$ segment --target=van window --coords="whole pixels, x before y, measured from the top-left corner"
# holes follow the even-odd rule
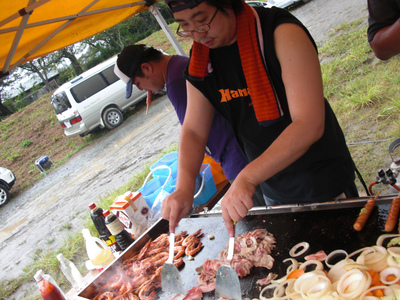
[[[51,103],[53,106],[55,110],[56,114],[62,113],[63,112],[72,107],[64,91],[61,92],[56,94],[53,94],[51,98]]]
[[[119,80],[119,78],[114,72],[114,65],[110,67],[101,72],[101,73],[104,77],[109,85],[110,85]]]
[[[118,80],[120,79],[114,74],[113,69],[113,65],[99,73],[89,78],[72,88],[71,87],[71,92],[75,99],[77,103],[79,103],[85,100]]]

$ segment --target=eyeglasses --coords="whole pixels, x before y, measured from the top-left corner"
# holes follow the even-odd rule
[[[199,26],[193,30],[191,31],[180,31],[180,24],[177,29],[176,34],[181,37],[190,37],[195,33],[193,32],[202,33],[209,31],[210,27],[210,25],[212,22],[218,11],[218,8],[207,25],[205,24]]]

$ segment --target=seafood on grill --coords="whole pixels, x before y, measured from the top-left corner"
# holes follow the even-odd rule
[[[97,293],[93,300],[107,300],[111,299],[118,300],[151,300],[155,298],[157,294],[157,290],[161,287],[161,272],[163,264],[167,261],[169,254],[168,252],[169,242],[168,234],[162,234],[154,240],[149,240],[142,248],[141,250],[130,258],[123,261],[119,268],[116,267],[116,272],[106,283],[97,289]],[[176,267],[180,267],[184,263],[182,257],[188,248],[189,255],[194,255],[201,250],[202,246],[200,239],[203,235],[201,229],[190,235],[183,231],[175,236],[175,254],[173,262]]]

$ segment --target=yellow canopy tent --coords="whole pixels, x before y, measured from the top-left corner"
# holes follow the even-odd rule
[[[147,9],[158,1],[155,0],[38,0],[0,0],[2,9],[0,13],[0,58],[1,78],[19,65],[58,50],[94,35],[123,21]],[[152,11],[160,24],[159,16]]]

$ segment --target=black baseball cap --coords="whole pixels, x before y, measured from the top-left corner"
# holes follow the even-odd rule
[[[205,0],[165,0],[165,2],[170,8],[173,13],[178,12],[182,10],[189,9],[187,8],[191,9],[197,6],[201,3],[205,1]],[[182,3],[179,5],[174,5],[174,7],[171,7],[170,4],[172,2]]]
[[[144,45],[138,44],[140,45],[132,45],[126,46],[118,56],[117,60],[114,67],[114,72],[126,85],[126,97],[127,99],[132,95],[133,78],[137,71],[140,66],[140,63],[144,55],[151,47]]]

